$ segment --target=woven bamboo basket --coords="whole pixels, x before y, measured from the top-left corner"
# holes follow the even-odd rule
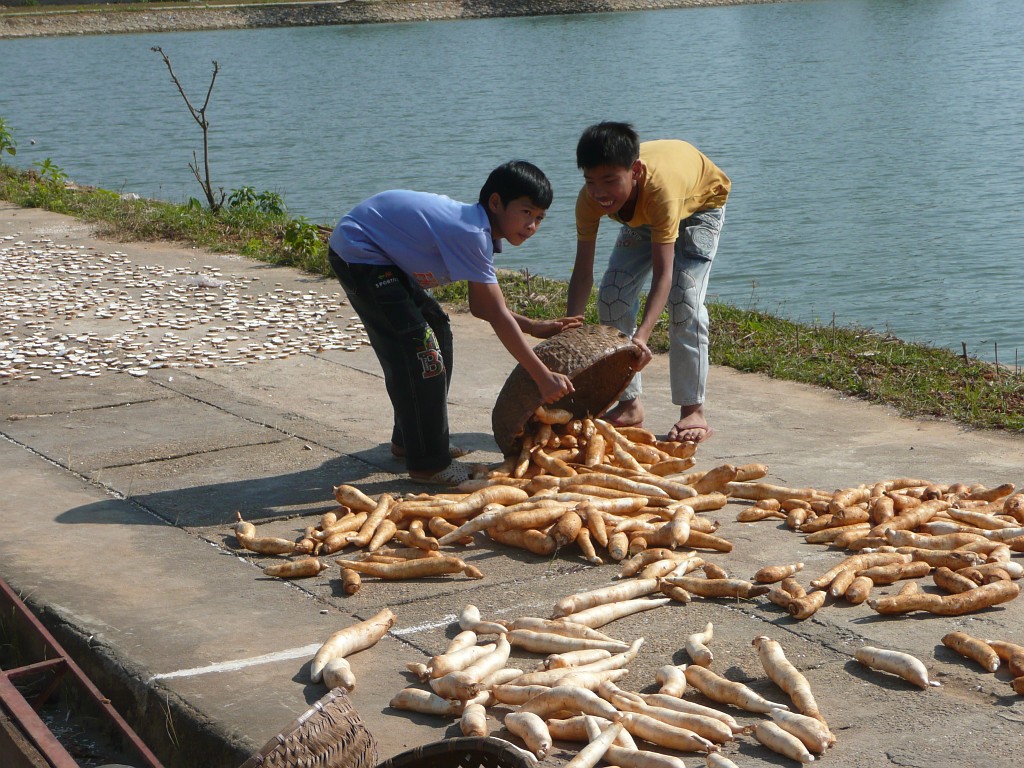
[[[335,688],[323,697],[279,734],[270,740],[262,749],[243,764],[241,768],[374,768],[378,761],[377,742],[365,727],[344,689]]]
[[[414,748],[400,754],[380,764],[377,768],[532,768],[537,764],[525,752],[500,739],[488,737],[456,737]]]
[[[640,352],[626,335],[609,326],[585,325],[561,333],[536,345],[534,349],[540,359],[553,371],[568,375],[577,391],[548,406],[570,410],[576,418],[599,416],[616,402],[634,375],[633,364]],[[492,414],[492,430],[498,446],[506,457],[518,453],[525,425],[537,407],[543,404],[538,388],[522,366],[516,366],[507,379],[497,398]]]

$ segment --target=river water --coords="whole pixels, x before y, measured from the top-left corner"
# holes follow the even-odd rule
[[[631,120],[644,138],[683,137],[706,152],[734,181],[710,292],[713,298],[807,322],[862,326],[953,349],[1012,364],[1017,349],[1024,359],[1024,25],[1018,0],[820,0],[814,2],[545,17],[209,32],[0,40],[0,111],[19,142],[14,164],[24,168],[49,157],[76,181],[178,202],[201,194],[188,166],[202,138],[153,46],[162,46],[196,107],[203,103],[215,59],[221,67],[208,108],[213,181],[228,191],[245,185],[282,194],[292,214],[329,224],[362,198],[382,189],[406,186],[472,201],[490,168],[512,157],[530,159],[549,173],[556,199],[540,232],[522,247],[506,249],[498,265],[567,279],[575,247],[572,207],[581,179],[573,161],[576,138],[586,125],[604,119]],[[599,255],[609,247],[614,228],[603,227]]]

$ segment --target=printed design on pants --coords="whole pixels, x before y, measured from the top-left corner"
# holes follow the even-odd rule
[[[670,290],[668,305],[670,320],[673,324],[685,323],[697,311],[699,295],[696,282],[692,276],[684,271],[678,271],[674,277],[673,284]]]
[[[621,227],[615,243],[615,247],[630,248],[640,243],[642,239],[640,235],[627,227]]]
[[[630,313],[633,300],[633,290],[630,285],[634,280],[634,276],[625,271],[618,270],[606,273],[599,292],[599,312],[602,322],[616,324]]]
[[[398,283],[398,279],[393,270],[387,270],[379,273],[374,283],[373,290],[379,290],[388,286],[393,285]]]
[[[431,272],[415,272],[411,273],[412,277],[421,288],[428,289],[438,287],[441,285],[440,280]]]
[[[722,220],[720,215],[715,215],[709,212],[700,212],[690,217],[689,221],[697,221],[693,225],[685,227],[685,234],[692,246],[698,251],[700,256],[706,258],[708,254],[717,249],[717,241],[721,232]]]
[[[421,375],[423,379],[429,379],[445,374],[444,361],[435,335],[431,327],[425,327],[421,347],[417,352],[417,357],[421,365]]]
[[[715,235],[713,231],[706,227],[694,227],[690,229],[691,240],[695,247],[704,252],[710,251],[714,247],[715,241]]]

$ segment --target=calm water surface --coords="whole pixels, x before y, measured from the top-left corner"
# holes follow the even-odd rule
[[[554,182],[556,201],[537,237],[500,257],[503,265],[559,278],[568,278],[574,251],[573,202],[581,180],[572,152],[583,127],[604,118],[632,120],[644,138],[679,137],[696,144],[729,174],[735,183],[710,291],[716,298],[810,322],[856,324],[959,350],[963,341],[974,355],[1012,363],[1016,348],[1024,356],[1024,21],[1018,0],[822,0],[815,2],[572,16],[261,30],[0,40],[0,111],[20,141],[15,164],[25,167],[49,157],[80,182],[174,201],[200,195],[187,165],[202,138],[151,45],[163,46],[195,104],[202,104],[214,59],[221,67],[209,109],[213,179],[228,191],[245,185],[280,192],[292,213],[328,224],[361,199],[381,189],[405,186],[473,200],[489,169],[513,156],[533,160]],[[612,227],[604,226],[599,253],[610,247]]]

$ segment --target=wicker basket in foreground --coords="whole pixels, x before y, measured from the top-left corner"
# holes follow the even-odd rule
[[[402,753],[380,764],[379,768],[532,768],[537,764],[525,752],[502,740],[489,737],[457,737],[417,747]]]
[[[565,374],[572,380],[576,391],[550,406],[570,410],[576,418],[600,415],[615,403],[634,375],[633,364],[640,351],[626,335],[611,327],[599,325],[585,325],[567,331],[537,344],[534,349],[540,359],[553,371]],[[523,367],[517,365],[508,378],[499,394],[492,413],[492,430],[498,446],[506,456],[517,454],[524,427],[535,409],[543,403],[536,385]]]
[[[342,688],[335,688],[317,702],[286,729],[267,743],[262,749],[243,764],[242,768],[373,768],[378,762],[377,742],[367,729]]]

